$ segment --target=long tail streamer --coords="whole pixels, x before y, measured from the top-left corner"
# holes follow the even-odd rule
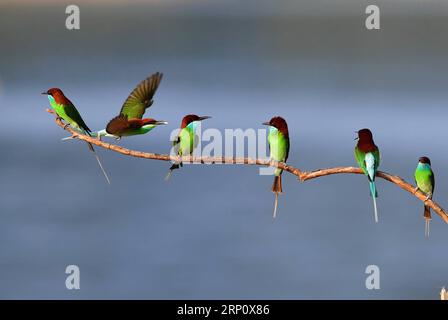
[[[375,222],[378,223],[378,214],[376,201],[376,197],[373,196],[372,199],[373,197],[374,213]]]
[[[425,237],[429,238],[430,232],[430,219],[425,219]]]
[[[109,185],[110,183],[110,179],[103,166],[100,160],[98,155],[93,147],[90,143],[87,143],[89,147],[89,148],[93,153],[96,159],[103,174],[105,178],[108,183]]]
[[[273,218],[276,218],[277,211],[278,205],[278,192],[275,192],[275,201],[274,205]]]

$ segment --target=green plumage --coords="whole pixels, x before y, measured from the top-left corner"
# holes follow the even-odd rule
[[[90,133],[91,131],[82,118],[80,114],[76,108],[72,103],[62,104],[58,104],[52,96],[48,96],[49,98],[50,104],[57,114],[60,117],[73,128],[84,132],[85,133]]]
[[[181,129],[178,136],[177,140],[173,142],[173,145],[178,147],[178,152],[177,152],[179,156],[183,156],[192,155],[193,152],[198,143],[197,138],[195,131],[191,126],[187,126],[187,127]]]
[[[434,191],[435,183],[434,175],[430,165],[426,164],[419,163],[415,171],[415,180],[418,187],[422,192],[431,197]]]
[[[196,129],[200,121],[201,121],[210,117],[199,117],[195,115],[188,115],[183,118],[181,128],[177,137],[172,143],[173,146],[178,156],[184,156],[193,155],[194,150],[197,146],[199,142],[199,138],[196,134]],[[170,177],[173,171],[183,166],[182,161],[173,163],[169,170],[168,174],[165,179],[168,180]]]
[[[355,158],[359,166],[362,170],[366,176],[368,176],[370,181],[369,173],[366,167],[365,156],[366,158],[366,153],[362,151],[357,147],[355,147]],[[380,163],[380,153],[378,149],[379,148],[375,148],[377,149],[371,152],[374,157],[375,161],[374,169],[375,175],[376,173]]]
[[[427,157],[421,157],[418,164],[414,174],[416,184],[419,190],[426,194],[428,200],[432,198],[434,192],[435,184],[435,179],[434,174],[431,168],[431,160]],[[424,207],[424,213],[423,215],[425,219],[425,236],[429,238],[429,223],[431,219],[431,211],[429,205],[428,207],[425,202]]]
[[[279,130],[274,127],[270,127],[268,136],[268,140],[270,149],[270,158],[276,161],[281,162],[285,162],[288,157],[289,149],[289,139],[284,136]],[[275,175],[278,176],[283,172],[278,167],[275,171]]]

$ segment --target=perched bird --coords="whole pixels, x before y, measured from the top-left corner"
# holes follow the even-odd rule
[[[419,190],[426,194],[427,196],[426,200],[432,199],[433,194],[435,186],[435,178],[433,172],[431,168],[431,160],[427,157],[420,157],[417,167],[415,171],[415,180],[417,187],[415,191]],[[431,214],[429,206],[424,205],[425,230],[425,236],[429,238],[429,225],[431,218]]]
[[[270,158],[278,162],[286,162],[288,158],[290,145],[288,128],[287,123],[282,117],[276,116],[278,117],[274,117],[269,121],[262,124],[264,125],[268,125],[269,129],[268,140],[270,152]],[[276,168],[274,173],[275,175],[274,181],[272,186],[272,190],[275,194],[275,201],[273,215],[274,219],[276,216],[277,209],[278,203],[278,194],[282,192],[282,181],[281,177],[283,169]]]
[[[58,116],[66,122],[66,126],[70,125],[74,129],[84,134],[91,136],[91,131],[82,118],[78,111],[74,105],[64,94],[61,89],[57,88],[51,88],[45,92],[41,93],[47,95],[51,106]],[[102,165],[102,164],[91,143],[87,142],[89,149],[93,152],[98,163],[108,183],[110,184],[110,180]]]
[[[367,177],[369,181],[371,195],[373,199],[374,208],[374,212],[375,222],[378,222],[378,216],[376,200],[378,196],[375,183],[375,178],[380,162],[380,153],[378,147],[375,145],[371,131],[368,129],[362,129],[357,132],[358,134],[358,141],[354,151],[356,160],[359,166]]]
[[[120,111],[119,115],[115,117],[107,124],[106,128],[97,132],[96,135],[100,138],[103,136],[113,137],[119,139],[123,136],[128,136],[145,134],[158,125],[163,125],[168,123],[165,121],[160,121],[150,118],[142,118],[147,108],[149,108],[153,103],[153,97],[162,79],[163,74],[157,72],[144,80],[138,84],[125,101]]]
[[[182,119],[179,133],[175,139],[172,144],[178,156],[183,156],[192,155],[194,150],[198,143],[199,138],[196,134],[196,129],[200,121],[211,118],[210,116],[198,116],[193,114],[189,114]],[[167,180],[171,177],[173,170],[177,169],[182,166],[182,162],[175,162],[169,169],[169,171],[165,179]]]

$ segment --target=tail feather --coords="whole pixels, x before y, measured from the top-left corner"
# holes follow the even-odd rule
[[[182,163],[178,164],[179,163],[174,163],[169,169],[167,176],[166,174],[165,180],[168,181],[171,177],[174,170],[179,169],[182,165]]]
[[[430,207],[425,205],[424,208],[425,227],[425,237],[428,237],[429,239],[430,227],[429,229],[430,222],[432,218],[431,216]]]
[[[277,193],[282,193],[282,182],[281,175],[277,176],[275,176],[274,181],[272,187],[272,192]]]
[[[275,200],[274,205],[273,218],[275,219],[276,217],[278,205],[278,193],[275,193]]]
[[[376,186],[374,181],[370,181],[370,187],[371,195],[373,200],[374,210],[374,214],[375,222],[378,223],[378,213],[377,208],[376,199],[378,196],[377,189],[376,191]]]
[[[89,148],[90,151],[92,151],[95,157],[102,172],[108,184],[110,184],[110,179],[108,175],[103,167],[103,166],[100,160],[98,155],[93,147],[93,145],[91,143],[87,142],[87,144]]]
[[[275,193],[275,200],[274,205],[273,218],[276,218],[276,216],[278,205],[278,197],[279,193],[282,193],[282,182],[281,175],[277,176],[275,176],[271,191]]]

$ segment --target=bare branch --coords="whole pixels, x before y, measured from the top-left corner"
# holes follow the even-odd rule
[[[338,167],[318,170],[307,172],[281,162],[261,159],[226,157],[199,157],[189,156],[179,157],[166,154],[161,154],[144,152],[132,150],[102,141],[96,138],[82,134],[65,125],[60,118],[55,115],[54,110],[47,109],[48,112],[56,116],[56,124],[73,135],[72,137],[88,142],[99,147],[117,152],[127,156],[163,161],[181,161],[187,163],[195,163],[210,164],[214,163],[237,164],[268,166],[277,167],[294,175],[302,182],[320,177],[337,174],[363,174],[360,168],[352,167]],[[426,195],[419,191],[415,192],[415,187],[407,182],[399,176],[392,175],[378,170],[377,176],[390,182],[396,185],[412,194],[427,205],[448,224],[448,215],[441,206],[431,199],[427,199]]]

